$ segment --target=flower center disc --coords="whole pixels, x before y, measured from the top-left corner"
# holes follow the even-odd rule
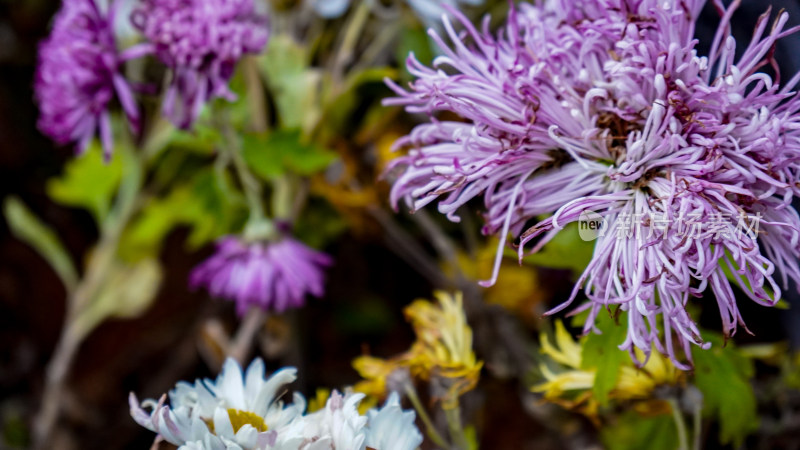
[[[268,430],[268,426],[264,422],[263,418],[254,413],[250,412],[233,409],[228,409],[227,411],[235,434],[239,429],[245,425],[250,425],[259,432],[264,432]]]

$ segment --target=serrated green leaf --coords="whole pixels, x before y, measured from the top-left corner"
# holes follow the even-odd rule
[[[616,324],[614,318],[602,311],[595,320],[595,326],[601,330],[603,334],[590,333],[583,341],[581,356],[581,369],[588,370],[595,369],[595,381],[593,387],[593,394],[596,400],[602,405],[607,403],[609,394],[617,383],[622,365],[629,361],[629,354],[617,348],[625,341],[627,333],[627,315],[622,315],[619,319],[620,323]]]
[[[720,441],[724,444],[733,443],[737,447],[741,446],[746,436],[758,428],[758,421],[756,400],[750,381],[753,375],[753,366],[752,361],[739,354],[731,343],[723,347],[723,337],[704,332],[704,338],[713,345],[711,349],[704,350],[694,346],[692,353],[695,365],[694,382],[703,395],[704,405],[704,415],[716,418],[720,425]]]
[[[48,180],[47,187],[48,195],[55,201],[63,205],[88,209],[92,213],[98,223],[103,223],[108,214],[112,200],[122,177],[125,152],[116,152],[109,163],[103,162],[102,151],[98,142],[94,141],[89,147],[84,155],[71,159],[66,165],[62,177]]]
[[[574,275],[578,276],[585,270],[592,258],[595,243],[583,241],[579,236],[577,224],[573,223],[568,225],[562,230],[538,252],[524,257],[523,261],[536,266],[557,269],[568,269],[572,270]]]
[[[653,417],[646,417],[633,412],[628,412],[619,417],[616,421],[604,427],[600,431],[604,447],[610,450],[638,450],[642,449],[655,450],[676,450],[679,446],[676,427],[674,421],[670,415],[660,415]]]
[[[243,156],[248,165],[254,173],[263,179],[270,181],[284,174],[287,170],[300,175],[311,175],[325,169],[338,156],[333,152],[312,144],[301,143],[301,134],[299,130],[279,130],[265,136],[257,135],[245,135],[243,142]]]
[[[50,265],[60,278],[69,292],[77,284],[78,276],[71,257],[61,242],[57,234],[46,224],[41,221],[16,197],[7,197],[4,203],[4,215],[12,233],[16,238],[26,243],[35,249]]]

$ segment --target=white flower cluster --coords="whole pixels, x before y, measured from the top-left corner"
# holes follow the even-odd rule
[[[415,412],[402,410],[398,396],[393,393],[382,407],[368,411],[366,416],[359,414],[357,406],[365,395],[351,392],[344,395],[334,391],[323,409],[304,415],[306,402],[303,396],[296,393],[292,404],[286,405],[279,400],[281,388],[296,379],[296,368],[284,368],[266,379],[264,363],[259,358],[252,362],[245,374],[234,360],[228,358],[217,380],[197,380],[193,385],[182,381],[169,394],[170,405],[165,405],[166,395],[158,401],[146,400],[141,405],[134,394],[130,395],[131,414],[136,422],[183,450],[364,450],[368,448],[379,450],[414,450],[421,444],[423,439],[415,424]],[[149,414],[143,407],[153,408]]]

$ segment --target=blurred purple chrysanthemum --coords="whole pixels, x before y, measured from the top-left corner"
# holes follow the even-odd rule
[[[141,5],[132,12],[131,21],[142,33],[150,44],[155,55],[172,70],[172,79],[164,100],[164,114],[181,128],[189,128],[207,101],[219,97],[234,101],[235,96],[228,87],[228,82],[232,76],[237,62],[246,54],[261,52],[268,40],[267,18],[257,13],[253,0],[141,0]]]
[[[598,238],[592,259],[569,298],[551,314],[568,307],[583,289],[589,301],[577,310],[590,310],[584,332],[593,331],[595,315],[616,305],[628,314],[628,337],[620,348],[649,354],[654,346],[685,369],[678,347],[691,362],[690,344],[707,347],[685,305],[709,289],[716,298],[726,336],[734,335],[738,324],[743,325],[729,277],[756,303],[773,306],[791,279],[800,280],[800,218],[790,202],[800,191],[798,176],[800,153],[800,98],[793,92],[798,76],[781,85],[780,79],[759,71],[766,65],[778,70],[772,55],[776,40],[796,30],[784,30],[788,15],[781,13],[770,28],[769,11],[759,19],[752,41],[735,61],[736,42],[730,34],[729,21],[739,1],[726,8],[720,1],[713,2],[722,18],[708,57],[697,55],[693,29],[704,0],[549,0],[539,7],[523,3],[512,12],[504,29],[493,37],[485,20],[481,31],[460,16],[466,31],[458,34],[446,18],[444,25],[453,47],[433,34],[443,53],[429,69],[410,56],[408,68],[416,78],[408,90],[389,83],[399,96],[386,102],[431,117],[396,144],[411,149],[392,166],[399,174],[391,191],[394,204],[404,198],[414,210],[440,198],[439,210],[457,222],[457,208],[480,196],[486,207],[484,233],[520,236],[520,257],[527,243],[539,250],[567,224],[589,211],[600,214],[610,231]],[[439,112],[455,113],[463,122],[436,118]],[[633,224],[634,235],[623,232]]]
[[[236,237],[228,236],[218,241],[216,253],[193,270],[190,276],[191,288],[204,287],[214,296],[235,301],[237,305],[237,311],[241,316],[253,305],[265,310],[281,312],[289,308],[295,308],[303,305],[307,293],[320,298],[324,293],[324,269],[332,264],[331,258],[327,255],[311,249],[300,242],[287,237],[275,242],[262,242],[248,243]]]
[[[36,100],[40,107],[39,129],[60,144],[75,143],[78,152],[82,152],[99,130],[100,138],[107,158],[112,150],[112,134],[109,105],[116,96],[119,100],[133,128],[138,127],[139,114],[130,86],[120,73],[120,67],[124,61],[137,55],[137,49],[119,53],[115,42],[113,26],[117,3],[112,1],[107,12],[102,12],[93,0],[63,0],[61,8],[56,16],[50,36],[40,45],[34,86]]]

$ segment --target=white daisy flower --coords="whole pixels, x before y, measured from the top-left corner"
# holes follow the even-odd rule
[[[383,450],[413,450],[419,447],[423,441],[423,437],[415,424],[415,413],[411,411],[403,411],[398,394],[393,391],[382,408],[368,411],[368,420],[369,426],[366,441],[366,447]]]
[[[135,394],[130,395],[131,414],[137,423],[157,433],[165,440],[184,450],[364,450],[368,448],[380,450],[413,450],[421,444],[422,436],[414,424],[415,416],[414,411],[402,411],[397,394],[392,394],[382,408],[368,411],[366,416],[359,414],[358,405],[365,396],[359,393],[347,392],[343,395],[334,391],[321,410],[303,416],[307,402],[301,394],[294,394],[294,404],[285,406],[278,398],[280,388],[296,379],[296,369],[288,368],[275,372],[271,377],[265,378],[263,362],[258,358],[251,364],[244,375],[236,361],[228,359],[216,381],[199,379],[193,384],[181,382],[169,393],[170,406],[165,405],[166,395],[158,401],[146,400],[140,406]],[[146,412],[143,407],[152,408],[151,413]]]
[[[193,385],[182,381],[169,394],[170,406],[164,405],[165,395],[158,402],[146,399],[141,406],[153,408],[149,414],[140,406],[135,394],[130,395],[131,414],[137,423],[161,435],[163,439],[183,449],[252,449],[263,448],[275,439],[273,431],[286,426],[305,411],[305,399],[297,393],[291,406],[284,407],[283,402],[277,400],[279,389],[296,379],[296,368],[287,368],[276,372],[266,380],[264,376],[264,363],[259,358],[252,362],[243,377],[240,366],[233,359],[228,359],[216,381],[208,380],[197,380]]]

